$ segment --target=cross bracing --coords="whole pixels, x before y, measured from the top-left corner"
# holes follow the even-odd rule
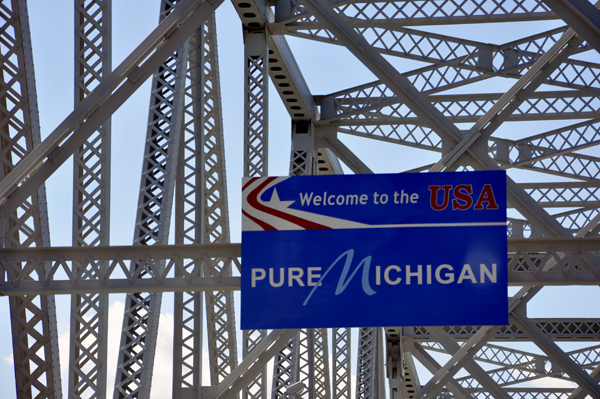
[[[221,93],[214,12],[222,2],[162,1],[163,22],[111,73],[110,2],[76,1],[76,105],[72,114],[44,140],[40,140],[35,85],[26,1],[1,2],[3,75],[2,97],[3,169],[0,193],[4,222],[0,293],[10,297],[17,397],[62,398],[53,294],[72,294],[74,299],[71,343],[67,376],[69,397],[149,397],[161,365],[155,363],[160,295],[176,291],[172,394],[176,397],[284,397],[289,386],[301,381],[305,398],[393,397],[598,398],[600,322],[594,305],[597,293],[572,312],[587,316],[538,317],[528,313],[551,286],[561,290],[584,285],[596,290],[600,280],[598,158],[598,11],[588,2],[512,0],[441,1],[233,1],[235,12],[227,14],[229,28],[242,25],[243,113],[244,127],[235,139],[245,144],[238,174],[268,176],[274,153],[290,154],[290,148],[269,147],[269,140],[282,132],[269,126],[274,103],[283,103],[292,150],[289,171],[296,174],[503,169],[509,170],[509,285],[531,287],[510,295],[510,324],[499,328],[463,326],[281,331],[236,332],[234,297],[244,265],[239,244],[229,244],[230,215],[225,170]],[[151,75],[153,80],[134,246],[109,246],[110,172],[110,116]],[[43,182],[75,154],[73,247],[40,248],[50,246]],[[115,387],[108,387],[104,329],[108,293],[128,293]],[[312,50],[309,63],[297,40],[306,44],[347,49],[353,56],[328,65],[317,61],[328,56]],[[339,81],[336,88],[321,88],[314,78],[318,73]],[[208,370],[202,370],[204,320],[206,320]],[[175,244],[169,244],[169,226],[174,207]],[[371,142],[386,150],[375,159],[369,155]],[[372,75],[344,75],[359,64]],[[492,39],[476,34],[503,26]],[[276,90],[268,100],[269,79]],[[565,342],[577,342],[581,347],[568,349]],[[239,357],[236,340],[243,341]]]

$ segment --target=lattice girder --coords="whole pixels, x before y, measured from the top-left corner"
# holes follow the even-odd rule
[[[109,245],[110,195],[110,143],[111,125],[109,119],[102,127],[92,134],[74,155],[73,234],[73,246],[88,246]],[[107,370],[105,366],[107,362],[108,294],[84,294],[72,296],[71,312],[72,316],[71,327],[69,372],[69,395],[93,398],[106,398]],[[111,36],[112,2],[108,0],[80,0],[75,3],[75,38],[76,42],[75,57],[75,104],[79,103],[91,93],[111,71],[111,61],[112,53]],[[95,273],[99,273],[98,268],[90,268],[86,275],[92,278]]]
[[[2,1],[0,12],[2,52],[1,70],[3,82],[0,92],[0,163],[0,178],[4,179],[41,141],[29,23],[27,6],[25,1]],[[24,398],[58,398],[62,396],[60,369],[58,354],[58,337],[55,305],[53,296],[28,295],[11,298],[9,302],[13,347],[13,357],[17,394]],[[17,208],[15,212],[3,215],[0,227],[4,247],[41,247],[50,245],[45,188],[44,184],[32,195],[27,197]],[[42,265],[42,274],[46,269],[47,265]],[[20,263],[19,269],[27,267]]]
[[[362,0],[352,1],[342,1],[336,0],[329,3],[335,10],[348,18],[352,26],[359,27],[365,26],[410,25],[491,22],[534,20],[539,19],[543,20],[557,18],[549,8],[541,2],[535,1],[528,1],[500,0],[464,2],[459,3],[452,1],[440,1],[430,0],[417,3],[411,2],[397,2],[388,1],[373,3]],[[311,14],[305,11],[303,7],[298,6],[294,8],[293,16],[284,21],[288,30],[301,29],[311,25],[316,28],[321,26]]]
[[[142,170],[140,194],[134,234],[134,245],[167,244],[171,212],[176,176],[176,167],[179,154],[179,142],[183,124],[184,76],[188,55],[189,41],[166,60],[153,77],[149,112],[147,133]],[[114,398],[136,397],[149,399],[151,383],[159,316],[162,297],[160,293],[138,293],[127,295],[125,307]],[[130,267],[132,272],[155,274],[164,270],[164,264],[155,265],[154,269],[143,266],[149,262],[132,262]],[[174,2],[163,0],[161,4],[161,21],[173,10]]]

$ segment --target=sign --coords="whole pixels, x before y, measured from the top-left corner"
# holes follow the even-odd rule
[[[374,175],[269,177],[244,179],[242,199],[243,203],[241,321],[241,329],[454,325],[502,325],[508,323],[506,206],[506,175],[504,171],[479,171]]]

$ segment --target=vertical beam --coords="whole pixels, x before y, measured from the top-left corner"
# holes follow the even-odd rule
[[[259,373],[255,379],[249,382],[247,386],[243,389],[242,396],[243,399],[267,399],[267,377],[266,368]],[[247,357],[254,349],[266,336],[266,330],[243,330],[243,358]],[[286,354],[281,353],[276,356],[275,361],[276,363],[286,357]],[[273,386],[279,385],[275,381],[277,376],[273,374]],[[290,349],[287,345],[283,350],[290,351]]]
[[[274,358],[272,389],[272,399],[287,399],[286,391],[286,387],[292,383],[297,382],[299,377],[298,366],[298,352],[299,332],[293,338],[289,340],[285,346],[280,350]]]
[[[359,328],[359,339],[357,355],[357,376],[356,399],[374,399],[382,397],[385,393],[382,386],[383,378],[382,374],[383,370],[382,347],[381,328]]]
[[[244,82],[244,159],[243,174],[248,177],[263,176],[268,176],[268,70],[269,54],[266,29],[263,27],[254,31],[244,29],[244,71],[245,75]],[[242,395],[242,399],[266,399],[267,391],[266,368],[258,376],[245,387]],[[248,356],[252,351],[266,336],[266,330],[243,330],[243,357]],[[276,356],[275,365],[278,360],[282,361],[287,357],[287,353]],[[273,386],[279,385],[276,381],[277,374],[273,375]],[[289,345],[284,347],[283,351],[291,351]],[[278,391],[274,389],[273,395]]]
[[[180,140],[179,159],[177,167],[175,222],[175,244],[201,243],[204,234],[204,226],[202,213],[204,172],[203,163],[204,115],[203,98],[204,74],[203,70],[204,58],[203,40],[205,25],[190,38],[188,63],[185,81],[185,98],[184,129]],[[202,379],[202,356],[203,296],[201,292],[177,292],[174,297],[173,383],[173,399],[183,399],[190,390],[193,397],[198,397]],[[196,261],[182,260],[184,269],[191,271],[196,267]],[[176,269],[176,275],[181,278],[182,272]]]
[[[305,392],[302,396],[308,399],[314,399],[314,353],[312,350],[314,343],[314,329],[302,329],[296,337],[298,350],[295,354],[294,364],[297,368],[297,379],[293,382],[302,382],[306,388]]]
[[[328,340],[327,333],[327,329],[320,328],[318,329],[303,329],[294,337],[293,344],[295,348],[289,361],[292,366],[291,378],[287,385],[282,385],[280,391],[284,394],[289,384],[297,382],[302,382],[306,389],[302,394],[301,397],[309,399],[327,399],[331,398],[329,371]]]
[[[310,399],[316,398],[315,363],[315,329],[302,329],[277,357],[274,365],[272,399],[285,398],[287,386],[293,383],[302,382],[307,390],[303,396]],[[312,122],[308,121],[292,121],[292,144],[290,166],[290,175],[311,175],[313,171],[313,153]],[[328,366],[323,372],[323,379],[328,379]]]
[[[178,168],[176,211],[176,242],[181,244],[198,243],[229,243],[229,230],[220,85],[216,33],[216,23],[214,13],[190,40],[189,63],[186,79],[185,127],[181,144]],[[175,300],[176,310],[174,352],[174,397],[184,397],[183,390],[190,391],[196,397],[201,388],[202,324],[202,298],[200,293],[176,293]],[[211,385],[215,386],[221,383],[237,365],[237,353],[232,292],[206,292],[208,341]],[[213,268],[203,271],[207,275],[214,273],[230,276],[231,270],[225,259],[211,259]],[[197,265],[192,261],[184,267],[191,270]]]
[[[202,50],[204,55],[203,108],[203,162],[202,166],[204,175],[202,183],[202,203],[196,204],[202,208],[203,235],[201,243],[230,243],[223,134],[222,121],[222,111],[216,35],[216,24],[214,13],[204,26],[204,33],[202,37]],[[218,385],[237,367],[237,346],[236,342],[233,291],[206,291],[207,331],[211,385]],[[213,273],[231,277],[232,269],[225,259],[212,259],[212,269],[205,268],[204,273],[209,276]]]
[[[176,168],[179,152],[179,142],[183,119],[183,106],[184,92],[182,88],[188,53],[189,42],[187,42],[164,62],[153,76],[148,125],[142,172],[140,193],[134,235],[134,245],[167,244],[176,175]],[[130,398],[149,399],[156,342],[162,295],[158,293],[136,293],[127,295],[126,300],[117,369],[114,399]],[[150,259],[131,262],[131,270],[142,274],[150,273]],[[168,0],[162,0],[161,5],[160,22],[175,8],[174,3]],[[155,265],[160,271],[165,265]]]
[[[333,384],[333,399],[350,399],[351,395],[351,382],[350,378],[351,362],[351,351],[350,328],[333,328],[333,346],[332,350],[333,366],[332,372]]]
[[[314,148],[313,143],[313,131],[311,120],[306,121],[292,121],[292,143],[290,169],[290,175],[309,175],[313,174],[315,157],[313,157]]]
[[[328,329],[324,328],[314,329],[313,342],[313,346],[314,374],[314,397],[317,399],[327,399],[331,398],[329,358],[328,341]]]
[[[110,194],[110,146],[111,128],[109,119],[95,132],[86,141],[74,154],[73,227],[73,246],[109,246]],[[106,398],[107,370],[108,294],[83,294],[71,296],[70,350],[69,355],[69,397]],[[111,71],[111,58],[112,0],[76,0],[75,6],[75,107],[92,92]],[[83,274],[93,277],[96,272],[89,264],[80,263],[78,267],[84,270]]]
[[[0,39],[4,46],[0,67],[4,80],[0,94],[0,179],[4,179],[40,142],[40,131],[28,14],[26,0],[11,0],[3,3]],[[19,398],[62,398],[58,346],[58,340],[54,296],[30,296],[11,297],[9,302],[13,343],[13,352],[17,394]],[[50,246],[45,187],[41,186],[34,191],[11,214],[1,214],[0,230],[4,247]]]
[[[245,58],[244,137],[244,176],[267,176],[268,171],[268,45],[266,32],[264,28],[255,31],[244,30]]]

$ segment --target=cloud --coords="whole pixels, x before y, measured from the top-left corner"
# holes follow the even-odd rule
[[[539,379],[531,381],[531,385],[541,388],[575,388],[578,386],[574,382],[556,378],[550,377],[544,377]]]
[[[14,363],[14,360],[12,356],[3,356],[3,361],[8,364],[11,365],[15,364]]]
[[[160,315],[155,357],[155,363],[152,380],[151,393],[150,399],[160,399],[172,396],[172,375],[173,371],[172,364],[173,342],[173,314],[167,313]],[[109,313],[108,340],[108,374],[107,378],[108,382],[108,396],[112,397],[114,388],[123,319],[124,306],[123,302],[116,301],[110,306]]]
[[[174,317],[172,313],[162,313],[160,317],[156,348],[155,359],[150,399],[160,399],[172,396]],[[124,303],[116,300],[109,308],[107,363],[107,397],[113,396],[123,319]],[[70,329],[68,325],[60,327],[59,338],[61,373],[63,392],[66,396],[68,390],[70,336]],[[207,350],[203,348],[202,366],[203,376],[202,381],[203,385],[209,385],[209,367]],[[4,362],[13,365],[13,360],[12,356],[3,356]]]

